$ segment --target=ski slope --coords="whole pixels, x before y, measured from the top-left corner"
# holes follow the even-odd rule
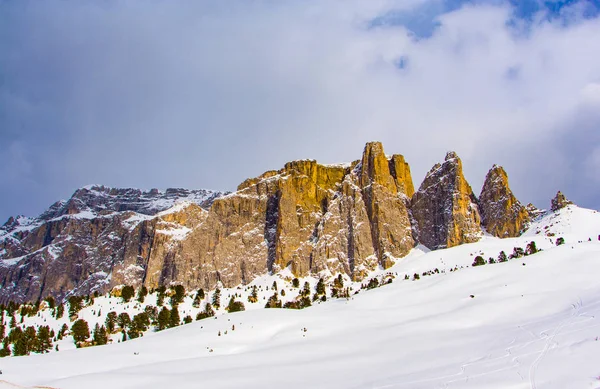
[[[332,299],[303,310],[273,309],[249,309],[245,312],[224,314],[122,343],[36,355],[0,359],[0,389],[43,387],[66,389],[125,388],[318,388],[509,388],[600,388],[600,241],[600,215],[595,211],[571,206],[537,220],[521,238],[508,239],[484,238],[481,242],[432,252],[418,248],[387,271],[399,274],[393,283],[354,295],[349,299]],[[500,249],[510,254],[515,246],[523,247],[533,239],[542,252],[503,263],[471,267],[475,255],[496,257]],[[441,271],[416,281],[404,279],[404,275],[435,270]],[[560,235],[567,242],[559,247],[553,244]],[[271,278],[256,281],[267,283]]]

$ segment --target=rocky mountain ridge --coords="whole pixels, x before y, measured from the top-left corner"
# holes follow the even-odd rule
[[[173,283],[181,284],[190,289],[198,288],[213,289],[219,282],[229,287],[250,282],[261,274],[288,271],[297,276],[345,274],[358,281],[379,267],[388,268],[419,244],[435,249],[477,241],[485,231],[499,237],[517,236],[537,212],[534,208],[521,206],[510,190],[504,169],[494,166],[490,171],[478,200],[462,173],[462,162],[454,152],[447,153],[444,163],[435,165],[415,193],[409,166],[401,155],[386,156],[380,142],[371,142],[366,145],[361,159],[345,165],[322,165],[313,160],[293,161],[277,171],[269,171],[256,178],[246,180],[232,193],[170,189],[164,192],[91,186],[77,190],[70,200],[56,203],[36,219],[12,218],[0,229],[0,301],[13,300],[17,301],[34,300],[50,295],[62,299],[70,293],[88,294],[94,291],[104,292],[122,284],[152,288]]]

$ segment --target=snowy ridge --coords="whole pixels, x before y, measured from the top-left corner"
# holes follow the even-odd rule
[[[163,216],[169,213],[178,212],[192,203],[208,209],[214,200],[222,196],[222,192],[206,190],[193,190],[170,188],[163,191],[156,189],[146,191],[130,188],[123,189],[113,188],[97,185],[88,185],[76,191],[70,199],[58,201],[37,218],[33,218],[22,216],[11,218],[0,228],[0,259],[12,258],[7,248],[3,248],[2,245],[20,246],[22,240],[33,231],[48,222],[58,222],[62,220],[79,219],[111,218],[128,212],[128,216],[123,222],[131,232],[140,222],[151,219],[155,216]],[[14,249],[12,250],[17,252],[22,256],[28,254],[25,248]]]

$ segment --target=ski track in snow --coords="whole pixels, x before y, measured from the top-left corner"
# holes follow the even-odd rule
[[[537,368],[550,351],[559,347],[559,343],[554,341],[556,336],[574,333],[595,327],[600,327],[600,323],[567,332],[561,331],[572,324],[574,319],[580,317],[585,317],[586,321],[595,319],[595,315],[590,316],[588,311],[580,312],[584,306],[580,297],[576,303],[571,304],[571,310],[567,318],[563,320],[553,329],[552,334],[548,335],[548,330],[542,330],[538,336],[530,330],[525,329],[525,327],[545,322],[545,319],[533,321],[519,325],[518,328],[530,335],[535,339],[516,344],[517,338],[513,339],[505,350],[505,355],[495,358],[491,358],[491,353],[460,365],[460,371],[454,374],[376,386],[371,389],[384,389],[411,386],[430,382],[435,383],[441,381],[436,387],[446,389],[452,384],[463,382],[468,383],[471,379],[517,368],[521,366],[520,358],[531,356],[537,354],[529,369],[529,381],[531,389],[537,389],[536,378]],[[467,375],[467,370],[485,364],[492,365],[496,362],[501,362],[505,359],[511,357],[511,365],[503,368],[488,369]],[[514,354],[515,350],[521,349],[545,339],[543,350],[538,351]],[[585,307],[600,306],[599,300]],[[517,369],[516,373],[522,380],[526,380]]]

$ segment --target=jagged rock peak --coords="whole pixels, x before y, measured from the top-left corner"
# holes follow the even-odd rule
[[[435,249],[454,246],[464,243],[470,243],[479,240],[482,234],[480,223],[480,217],[477,205],[477,201],[471,189],[462,172],[462,162],[455,152],[447,152],[444,164],[436,164],[427,174],[419,189],[412,198],[412,210],[414,229],[418,242],[431,249]]]
[[[365,146],[361,162],[361,171],[360,176],[361,182],[361,186],[365,187],[374,183],[381,185],[392,192],[397,193],[397,188],[395,182],[390,172],[389,162],[384,152],[382,142],[368,142]]]
[[[479,199],[479,208],[484,228],[491,234],[501,238],[519,236],[520,233],[531,219],[528,211],[516,198],[513,194],[509,186],[508,177],[505,171],[501,166],[494,165],[487,174]]]
[[[551,210],[554,212],[559,210],[569,205],[573,204],[573,202],[569,201],[564,194],[560,191],[558,191],[556,195],[551,201]]]
[[[460,159],[455,151],[449,151],[446,153],[445,160],[446,161],[456,160],[460,163],[461,162]]]
[[[372,184],[377,183],[393,193],[400,193],[410,198],[414,193],[414,187],[409,165],[405,160],[404,156],[397,154],[392,155],[389,159],[384,152],[383,146],[381,142],[374,141],[366,143],[360,165],[360,180],[362,188]]]
[[[393,258],[405,256],[414,246],[412,235],[410,218],[408,209],[409,203],[408,193],[413,192],[412,180],[409,168],[402,155],[395,155],[388,159],[380,142],[369,142],[365,146],[361,162],[359,175],[363,201],[365,205],[371,229],[371,239],[374,250],[380,265],[387,268],[394,264]]]
[[[132,211],[148,215],[154,215],[171,207],[178,201],[187,201],[198,204],[207,210],[215,199],[223,195],[224,193],[202,189],[193,190],[178,188],[169,188],[164,191],[153,189],[146,191],[134,188],[113,188],[100,185],[89,185],[76,190],[68,201],[62,200],[53,204],[47,211],[40,215],[40,219],[48,220],[65,215],[72,215],[84,212],[90,212],[94,214],[105,214],[116,212]]]

